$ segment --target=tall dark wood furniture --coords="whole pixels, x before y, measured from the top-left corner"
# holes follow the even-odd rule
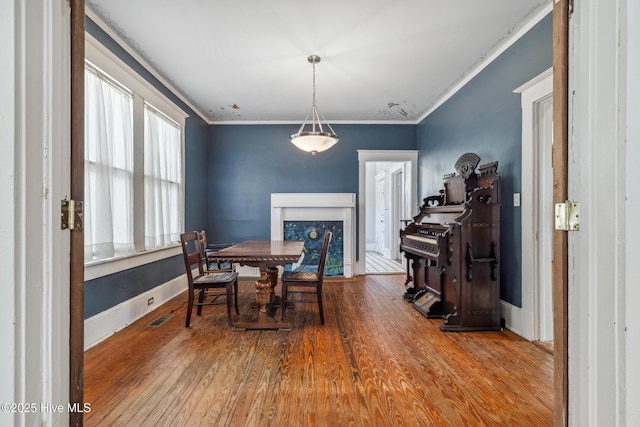
[[[444,176],[444,186],[439,195],[425,198],[419,212],[400,234],[401,240],[401,250],[412,267],[413,278],[407,273],[407,283],[413,281],[412,286],[408,288],[405,297],[417,309],[427,317],[443,318],[444,322],[439,328],[444,331],[500,330],[500,277],[498,264],[500,256],[500,193],[496,161],[476,168],[480,159],[475,153],[466,153],[459,158],[455,166],[456,172]]]

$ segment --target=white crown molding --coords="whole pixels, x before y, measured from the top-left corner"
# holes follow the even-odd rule
[[[513,90],[513,93],[522,93],[527,90],[534,86],[543,81],[547,78],[552,75],[553,71],[552,67],[549,68],[519,87]]]
[[[551,2],[546,6],[520,29],[509,38],[501,45],[497,48],[481,62],[439,99],[420,117],[416,121],[417,125],[448,100],[483,70],[517,41],[521,38],[553,10],[553,5]]]
[[[339,121],[326,120],[333,125],[339,124],[352,125],[356,124],[360,125],[364,124],[375,125],[416,125],[418,122],[414,120],[358,120],[351,121],[347,120],[337,120]],[[300,126],[303,121],[253,121],[225,120],[215,121],[209,121],[209,124],[220,125],[293,125]]]
[[[449,99],[492,62],[552,11],[553,5],[549,3],[519,30],[498,47],[463,78],[454,85],[425,112],[415,120],[342,120],[336,121],[328,120],[331,124],[390,125],[417,125]],[[112,28],[99,17],[88,5],[85,12],[92,20],[112,38],[136,60],[141,64],[163,84],[195,112],[209,125],[284,125],[295,124],[299,125],[302,121],[255,121],[221,120],[217,121],[210,118],[198,108],[185,96],[170,83],[134,49],[130,45],[114,32]]]
[[[128,53],[169,90],[188,106],[201,118],[208,124],[214,123],[180,91],[174,86],[159,72],[151,65],[134,49],[123,39],[105,22],[87,5],[85,8],[86,15],[93,21],[115,41],[119,45]]]

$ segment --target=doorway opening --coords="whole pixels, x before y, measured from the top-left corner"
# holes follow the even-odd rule
[[[370,184],[368,197],[365,203],[369,207],[366,225],[366,233],[365,274],[395,274],[404,272],[403,261],[399,252],[399,230],[401,226],[401,220],[407,218],[404,188],[404,172],[405,166],[404,162],[371,161],[366,164],[366,176]]]
[[[407,272],[399,250],[399,231],[404,221],[416,214],[412,210],[416,205],[417,173],[417,151],[411,150],[379,151],[369,150],[359,150],[359,211],[358,256],[357,268],[358,274],[398,274]]]
[[[522,272],[522,336],[532,341],[538,342],[545,348],[552,350],[553,346],[552,264],[553,254],[552,246],[553,240],[553,179],[552,156],[553,134],[553,94],[552,69],[549,69],[515,91],[521,93],[522,117],[522,206],[527,208],[522,210],[523,263]]]

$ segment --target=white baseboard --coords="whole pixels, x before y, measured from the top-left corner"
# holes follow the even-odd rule
[[[505,322],[505,328],[508,329],[518,335],[522,336],[523,327],[522,323],[522,312],[521,308],[515,306],[507,302],[500,300],[501,312],[501,316]],[[530,339],[526,337],[522,338]]]
[[[182,275],[174,279],[96,315],[84,320],[84,350],[88,349],[114,334],[186,290],[186,275]],[[523,334],[523,322],[527,323],[522,318],[524,314],[520,308],[501,300],[501,316],[505,321],[505,328],[531,341],[531,338]],[[243,277],[259,277],[259,269],[245,266],[237,266],[236,271]],[[148,305],[148,299],[153,298],[155,303]]]
[[[240,278],[260,278],[260,272],[259,268],[255,267],[245,266],[240,266],[236,264],[235,267],[235,271],[238,272]]]
[[[103,312],[97,314],[89,318],[84,320],[84,349],[86,350],[94,346],[100,342],[116,333],[148,313],[156,309],[177,295],[185,291],[187,287],[186,274],[184,274],[133,298],[123,302]],[[154,298],[154,302],[150,306],[148,303],[149,298]]]
[[[367,243],[366,246],[366,251],[369,252],[375,252],[377,248],[377,245],[374,243]]]

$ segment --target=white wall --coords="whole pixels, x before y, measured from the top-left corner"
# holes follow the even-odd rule
[[[69,8],[65,0],[46,1],[0,2],[0,132],[0,195],[4,203],[0,215],[0,270],[3,275],[3,283],[0,287],[0,333],[3,341],[0,347],[0,403],[33,403],[32,411],[0,412],[0,425],[68,425],[67,404],[69,400],[69,234],[60,230],[59,204],[69,190]],[[57,414],[42,410],[42,403],[62,404],[66,410]]]
[[[16,46],[14,21],[15,11],[14,2],[2,1],[0,5],[0,67],[0,142],[0,201],[15,201],[15,172],[13,160],[16,147],[12,142],[14,138],[14,111],[15,107],[14,90],[16,86],[15,66]],[[15,314],[15,289],[16,277],[14,253],[14,244],[16,236],[15,223],[15,214],[13,209],[0,209],[0,269],[3,273],[4,282],[0,289],[0,336],[5,344],[0,347],[0,402],[11,402],[16,401],[14,373],[16,365],[15,354],[16,347]],[[12,415],[0,411],[0,425],[12,425]]]
[[[625,277],[626,287],[625,291],[626,337],[626,351],[624,355],[627,369],[626,378],[626,409],[628,426],[640,426],[640,364],[637,359],[640,354],[640,319],[638,308],[640,304],[640,262],[640,246],[638,242],[640,238],[640,189],[637,179],[637,168],[640,163],[640,88],[640,50],[637,46],[637,42],[640,38],[640,28],[637,24],[640,20],[640,2],[633,0],[626,2],[627,13],[626,18],[623,22],[626,32],[626,42],[623,46],[626,50],[627,59],[626,82],[627,86],[626,99],[627,106],[626,117],[627,133],[626,156],[626,190],[627,203],[625,216],[627,220],[625,267]]]
[[[569,199],[581,202],[581,230],[569,233],[569,419],[572,426],[638,426],[638,389],[640,381],[637,365],[638,335],[638,256],[637,242],[638,194],[633,166],[639,162],[637,144],[638,93],[636,81],[638,73],[636,45],[627,69],[627,46],[631,52],[633,38],[627,38],[627,22],[638,22],[637,3],[631,6],[636,15],[625,17],[626,0],[584,0],[576,3],[570,26],[570,100]],[[636,143],[627,140],[627,130]]]

